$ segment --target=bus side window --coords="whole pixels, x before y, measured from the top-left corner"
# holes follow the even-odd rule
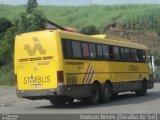
[[[146,60],[146,55],[144,50],[138,50],[138,55],[140,63],[141,62],[145,62]]]
[[[121,60],[124,61],[125,59],[125,48],[120,48]]]
[[[95,59],[97,57],[96,48],[95,44],[90,43],[89,46],[90,57],[91,59]]]
[[[146,52],[148,53],[147,57],[147,61],[149,65],[150,68],[152,68],[152,60],[151,56],[150,51]]]
[[[103,53],[104,59],[109,59],[109,46],[107,45],[103,45]]]
[[[113,49],[113,58],[116,60],[120,60],[120,52],[119,47],[115,47],[115,46],[111,49]]]
[[[139,60],[137,49],[131,49],[132,62],[133,61],[139,62],[140,58]]]
[[[144,49],[143,52],[143,62],[146,62],[146,53]]]
[[[72,47],[73,51],[72,49],[73,53],[73,57],[76,58],[81,58],[82,57],[81,44],[81,43],[76,41],[72,41]]]
[[[72,42],[70,40],[66,40],[64,38],[62,44],[63,42],[63,52],[64,58],[72,58],[73,57],[72,52]]]
[[[103,57],[103,52],[102,45],[97,45],[97,55],[99,59],[102,59]]]
[[[131,59],[130,54],[130,49],[129,48],[125,48],[125,59],[126,61],[130,61],[130,57]]]
[[[89,50],[88,43],[82,43],[82,46],[83,58],[88,59],[89,57]]]

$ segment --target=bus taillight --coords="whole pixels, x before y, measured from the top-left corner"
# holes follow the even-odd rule
[[[64,82],[63,71],[57,71],[57,77],[58,83],[63,83]]]

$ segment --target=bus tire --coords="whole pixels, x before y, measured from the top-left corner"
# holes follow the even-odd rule
[[[74,98],[69,98],[71,97],[67,98],[66,102],[68,103],[66,104],[72,104],[74,100]]]
[[[137,96],[143,96],[147,94],[147,81],[145,80],[142,81],[141,89],[140,90],[136,90],[135,92]]]
[[[111,88],[110,84],[106,83],[105,83],[102,93],[101,97],[101,101],[102,103],[106,103],[110,101],[111,95]]]
[[[65,97],[56,97],[54,98],[49,100],[52,105],[58,106],[65,105],[66,101]]]
[[[97,83],[93,83],[91,91],[91,96],[87,99],[85,100],[88,104],[95,105],[99,103],[100,93],[100,88],[98,84]]]

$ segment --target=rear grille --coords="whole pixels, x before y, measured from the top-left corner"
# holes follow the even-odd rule
[[[67,77],[67,85],[73,85],[77,84],[76,79],[76,77]]]

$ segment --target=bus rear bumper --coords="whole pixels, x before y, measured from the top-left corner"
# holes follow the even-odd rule
[[[90,95],[91,91],[91,85],[72,85],[74,86],[70,85],[71,86],[65,85],[59,85],[58,88],[54,89],[50,89],[36,90],[17,90],[17,96],[21,98],[32,99],[30,100],[45,99],[49,99],[53,97],[60,96],[66,96],[74,98],[88,97]]]
[[[44,90],[17,90],[17,92],[16,92],[18,97],[23,98],[34,100],[39,99],[46,99],[50,96],[55,96],[56,94],[55,90],[53,89],[48,89]]]

